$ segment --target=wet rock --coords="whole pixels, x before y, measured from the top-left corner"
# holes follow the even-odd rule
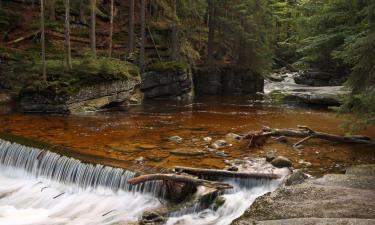
[[[297,84],[300,84],[312,86],[338,86],[343,85],[347,78],[346,76],[342,76],[342,74],[333,74],[325,72],[319,71],[307,71],[299,73],[296,77],[295,75],[294,79]]]
[[[269,162],[273,161],[277,156],[277,155],[275,151],[271,151],[267,153],[265,159],[266,157],[266,161]]]
[[[212,138],[210,137],[205,137],[202,139],[206,142],[211,142],[212,140]]]
[[[280,136],[273,139],[276,141],[282,143],[287,143],[288,141],[287,137],[285,136]]]
[[[149,211],[145,211],[142,216],[141,220],[139,222],[140,225],[156,225],[163,224],[165,222],[166,218],[158,213],[157,212]]]
[[[252,225],[256,224],[267,225],[344,225],[358,225],[356,224],[370,225],[375,224],[375,201],[371,201],[375,198],[374,174],[366,174],[329,174],[317,179],[309,179],[300,184],[282,187],[271,193],[258,197],[248,210],[240,218],[235,220],[231,225]],[[366,170],[370,170],[375,171],[375,165],[366,165]],[[357,171],[356,166],[350,170]]]
[[[228,155],[223,151],[217,151],[216,154],[217,156],[222,157],[227,157]]]
[[[139,164],[143,163],[145,159],[144,157],[139,157],[134,160],[134,161]]]
[[[218,149],[226,146],[227,144],[228,143],[224,140],[218,140],[214,142],[211,146],[211,148]]]
[[[290,167],[292,166],[292,162],[287,158],[282,156],[277,156],[276,158],[271,161],[271,164],[276,167],[281,168],[286,167]]]
[[[221,207],[221,206],[225,204],[226,200],[223,196],[218,196],[215,201],[214,206],[214,210],[216,210]]]
[[[282,82],[284,80],[282,76],[280,74],[274,73],[275,74],[271,74],[269,77],[270,80],[276,82]]]
[[[146,159],[153,162],[159,162],[163,160],[163,158],[162,157],[154,156],[146,156]]]
[[[288,186],[299,184],[303,183],[309,177],[301,170],[296,170],[286,178],[285,185]]]
[[[170,151],[171,154],[185,156],[197,156],[206,154],[206,152],[199,149],[178,149]]]
[[[298,161],[298,163],[304,165],[308,167],[313,165],[311,164],[313,163],[307,162],[305,161],[301,159],[301,160]]]
[[[231,171],[235,172],[239,170],[240,169],[236,166],[232,166],[226,169],[229,171]]]
[[[236,141],[241,140],[241,136],[237,134],[233,133],[228,133],[227,135],[226,133],[225,139],[230,142],[232,142]]]
[[[170,141],[177,143],[180,143],[183,139],[181,137],[177,136],[173,136],[169,138],[169,142]]]

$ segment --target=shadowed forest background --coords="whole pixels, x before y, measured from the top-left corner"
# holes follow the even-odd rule
[[[344,82],[351,91],[339,111],[345,113],[354,113],[357,117],[357,125],[364,126],[374,123],[375,101],[375,2],[371,0],[263,0],[163,0],[137,1],[83,0],[71,1],[49,0],[45,1],[17,0],[11,1],[1,0],[0,17],[0,72],[1,77],[0,88],[11,92],[18,96],[31,90],[37,90],[43,92],[75,92],[80,86],[108,80],[135,79],[139,71],[187,69],[197,71],[244,70],[266,77],[273,71],[284,67],[291,71],[319,71],[332,76],[335,84]]]

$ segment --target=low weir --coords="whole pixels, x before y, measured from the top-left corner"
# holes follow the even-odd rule
[[[136,173],[122,169],[99,165],[87,164],[75,159],[60,155],[52,152],[5,141],[0,139],[0,224],[130,224],[136,222],[142,215],[144,211],[164,207],[159,199],[164,198],[164,189],[161,182],[148,182],[140,185],[132,186],[126,182],[137,174]],[[258,196],[273,190],[279,185],[280,181],[264,179],[232,179],[216,178],[234,185],[234,189],[226,192],[221,196],[225,201],[218,207],[215,203],[204,207],[197,203],[189,207],[170,213],[166,224],[170,225],[177,224],[211,224],[226,225],[242,214]]]

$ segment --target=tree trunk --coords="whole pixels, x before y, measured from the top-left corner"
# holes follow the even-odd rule
[[[71,51],[70,32],[70,0],[65,0],[65,66],[69,71],[72,67],[71,56]]]
[[[145,0],[141,0],[141,36],[141,40],[140,57],[139,63],[140,65],[141,72],[142,74],[145,70],[145,46],[146,42],[145,19]]]
[[[114,14],[113,16],[114,12],[114,0],[111,0],[111,7],[110,11],[111,9],[110,16],[110,25],[109,42],[109,57],[113,56],[112,55],[113,33],[113,20]]]
[[[210,68],[211,67],[212,69],[213,63],[213,55],[214,47],[215,29],[215,0],[208,0],[208,12],[209,18],[208,25],[209,31],[208,35],[207,54],[207,62]]]
[[[146,174],[148,175],[143,175],[133,178],[128,181],[129,184],[134,185],[140,184],[149,181],[161,180],[166,181],[181,182],[186,183],[190,183],[197,187],[198,186],[204,186],[215,189],[220,190],[230,189],[233,188],[231,185],[226,183],[220,182],[211,181],[199,179],[191,176],[182,175],[170,174]]]
[[[48,8],[48,18],[53,21],[56,19],[56,15],[55,11],[56,7],[56,0],[49,0],[48,3],[49,1]]]
[[[96,22],[96,0],[90,0],[90,43],[91,51],[93,56],[96,56],[96,34],[95,30]]]
[[[172,34],[171,41],[172,42],[171,57],[172,60],[177,60],[178,56],[178,30],[177,26],[178,22],[177,7],[177,0],[172,0],[172,7],[174,16],[173,20],[174,19],[172,30]]]
[[[82,24],[86,24],[85,11],[86,7],[85,2],[84,0],[80,0],[79,13],[79,17],[80,21]]]
[[[247,178],[262,179],[260,178],[267,179],[277,179],[281,177],[277,174],[271,173],[262,173],[242,172],[236,172],[224,170],[212,169],[194,168],[188,167],[184,167],[176,166],[175,169],[176,172],[181,172],[190,174],[198,176],[208,177],[212,176],[219,177],[240,178]]]
[[[45,48],[45,34],[44,15],[45,11],[44,4],[44,0],[42,0],[40,1],[41,17],[41,39],[42,57],[42,78],[44,82],[47,82],[46,65]]]
[[[128,49],[129,53],[132,53],[134,50],[134,16],[135,0],[130,0],[129,15],[129,30]]]

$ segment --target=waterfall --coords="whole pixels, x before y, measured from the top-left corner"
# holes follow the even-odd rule
[[[16,170],[36,178],[42,178],[56,181],[63,184],[72,185],[84,190],[88,188],[94,189],[100,187],[104,187],[114,191],[122,190],[125,191],[132,191],[144,193],[150,193],[161,198],[164,194],[161,182],[153,181],[134,186],[128,184],[127,181],[135,176],[135,173],[123,169],[110,167],[101,165],[96,165],[83,163],[78,160],[57,154],[49,151],[37,149],[6,141],[0,139],[0,166],[3,171],[7,171],[11,174]]]
[[[176,212],[171,213],[167,225],[183,224],[186,225],[190,224],[201,225],[209,225],[213,224],[218,225],[228,225],[235,219],[241,216],[250,205],[254,202],[256,198],[268,192],[275,190],[280,184],[281,180],[259,179],[223,178],[219,177],[215,180],[230,183],[234,188],[230,190],[226,190],[221,197],[225,199],[224,204],[219,207],[215,207],[215,203],[204,209],[200,202],[197,202],[196,204],[189,208],[182,209]]]
[[[126,181],[135,176],[135,173],[121,169],[98,165],[86,164],[75,159],[59,155],[48,151],[42,150],[0,140],[0,225],[43,225],[56,224],[73,225],[78,224],[82,225],[123,224],[128,224],[136,222],[145,210],[150,210],[160,207],[161,203],[156,196],[163,196],[161,184],[157,182],[148,182],[143,185],[133,186],[128,185]]]

